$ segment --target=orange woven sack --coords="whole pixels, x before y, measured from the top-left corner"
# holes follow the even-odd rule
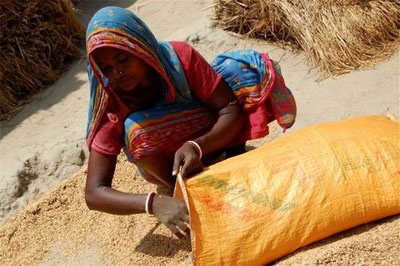
[[[245,154],[217,163],[191,179],[186,180],[178,179],[175,196],[185,200],[190,212],[192,235],[192,245],[195,265],[262,265],[273,261],[301,247],[336,233],[364,223],[400,213],[400,123],[383,116],[370,116],[310,127],[273,141]]]

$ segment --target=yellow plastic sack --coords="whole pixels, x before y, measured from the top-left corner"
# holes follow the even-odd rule
[[[261,265],[275,260],[305,245],[352,227],[375,220],[400,213],[400,121],[393,121],[384,116],[371,116],[310,127],[273,141],[245,154],[226,160],[214,165],[189,180],[177,179],[176,196],[185,200],[190,212],[192,235],[192,245],[195,265]]]

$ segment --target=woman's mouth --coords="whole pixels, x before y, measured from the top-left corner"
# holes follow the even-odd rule
[[[118,83],[120,88],[126,91],[132,91],[130,90],[134,89],[135,85],[135,80],[133,79],[129,79],[125,81],[122,81]]]

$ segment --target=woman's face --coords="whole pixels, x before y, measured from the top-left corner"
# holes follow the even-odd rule
[[[92,55],[94,60],[104,75],[121,90],[127,92],[131,92],[137,87],[148,87],[150,83],[149,77],[150,67],[140,59],[122,50],[110,47],[102,47],[93,51]]]

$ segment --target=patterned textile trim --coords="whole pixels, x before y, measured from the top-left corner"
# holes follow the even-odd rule
[[[136,112],[127,117],[125,124],[125,128],[129,130],[124,138],[126,147],[131,159],[139,159],[144,156],[158,153],[164,151],[174,151],[178,148],[189,138],[195,135],[202,133],[206,130],[211,128],[216,121],[217,116],[206,108],[197,103],[192,104],[176,104],[154,108],[149,110]]]
[[[265,66],[265,73],[264,78],[260,84],[255,84],[254,86],[250,86],[242,87],[234,92],[239,101],[242,106],[246,109],[248,109],[257,104],[260,104],[264,102],[268,95],[268,93],[271,89],[275,82],[275,78],[274,71],[271,71],[271,64],[268,60]],[[242,63],[242,68],[246,68],[245,67]],[[251,66],[256,67],[252,63]],[[240,87],[240,80],[238,84]]]
[[[215,71],[220,74],[232,89],[241,105],[247,110],[257,108],[258,105],[262,104],[275,84],[275,71],[270,60],[266,54],[260,54],[259,52],[252,50],[239,50],[218,55],[211,64]]]
[[[297,108],[294,96],[293,95],[289,88],[286,87],[279,64],[277,62],[273,62],[273,66],[276,71],[276,78],[275,87],[271,91],[269,95],[269,99],[268,99],[271,104],[272,109],[275,117],[278,123],[284,130],[284,132],[294,124],[296,118],[297,112]]]

